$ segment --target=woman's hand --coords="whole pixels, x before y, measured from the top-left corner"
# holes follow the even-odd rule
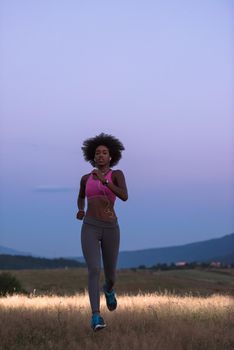
[[[83,210],[79,210],[76,215],[76,217],[78,220],[82,220],[85,214],[85,211]]]
[[[93,176],[94,174],[103,184],[105,182],[105,178],[100,170],[96,169],[95,168],[92,172]]]

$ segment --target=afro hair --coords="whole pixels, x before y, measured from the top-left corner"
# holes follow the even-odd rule
[[[121,158],[121,152],[125,149],[122,143],[116,138],[114,136],[103,133],[100,134],[92,138],[87,139],[83,142],[83,146],[81,148],[83,152],[84,158],[86,161],[90,162],[93,167],[95,167],[95,163],[94,159],[96,148],[101,145],[106,146],[108,149],[111,157],[110,166],[113,166],[117,164]]]

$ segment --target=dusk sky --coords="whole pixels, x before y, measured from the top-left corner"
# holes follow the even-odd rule
[[[233,103],[233,21],[234,9],[232,0],[148,0],[144,1],[130,0],[55,0],[1,0],[0,5],[0,189],[0,245],[41,256],[55,257],[62,256],[81,256],[80,231],[82,222],[75,219],[77,208],[76,201],[81,176],[93,169],[83,158],[81,148],[83,140],[103,132],[112,134],[120,139],[126,147],[121,160],[115,169],[123,169],[129,190],[129,198],[127,202],[116,201],[116,210],[121,230],[121,251],[177,245],[219,237],[234,232]]]

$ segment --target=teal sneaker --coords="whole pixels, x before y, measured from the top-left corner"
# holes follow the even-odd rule
[[[98,314],[94,314],[92,315],[91,324],[91,328],[95,331],[101,330],[102,329],[106,327],[106,325],[103,318]]]
[[[112,289],[113,290],[109,292],[106,290],[106,286],[104,284],[103,289],[105,295],[107,308],[110,310],[108,311],[114,311],[117,307],[117,302],[114,290]]]

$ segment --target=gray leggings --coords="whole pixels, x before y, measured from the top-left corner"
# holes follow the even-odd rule
[[[88,288],[90,301],[92,312],[99,312],[100,308],[100,294],[99,281],[101,266],[101,251],[104,269],[106,289],[109,291],[113,288],[115,281],[117,258],[118,258],[120,235],[119,226],[117,220],[109,222],[90,217],[85,217],[83,223],[81,231],[81,241],[83,254],[88,267]]]

